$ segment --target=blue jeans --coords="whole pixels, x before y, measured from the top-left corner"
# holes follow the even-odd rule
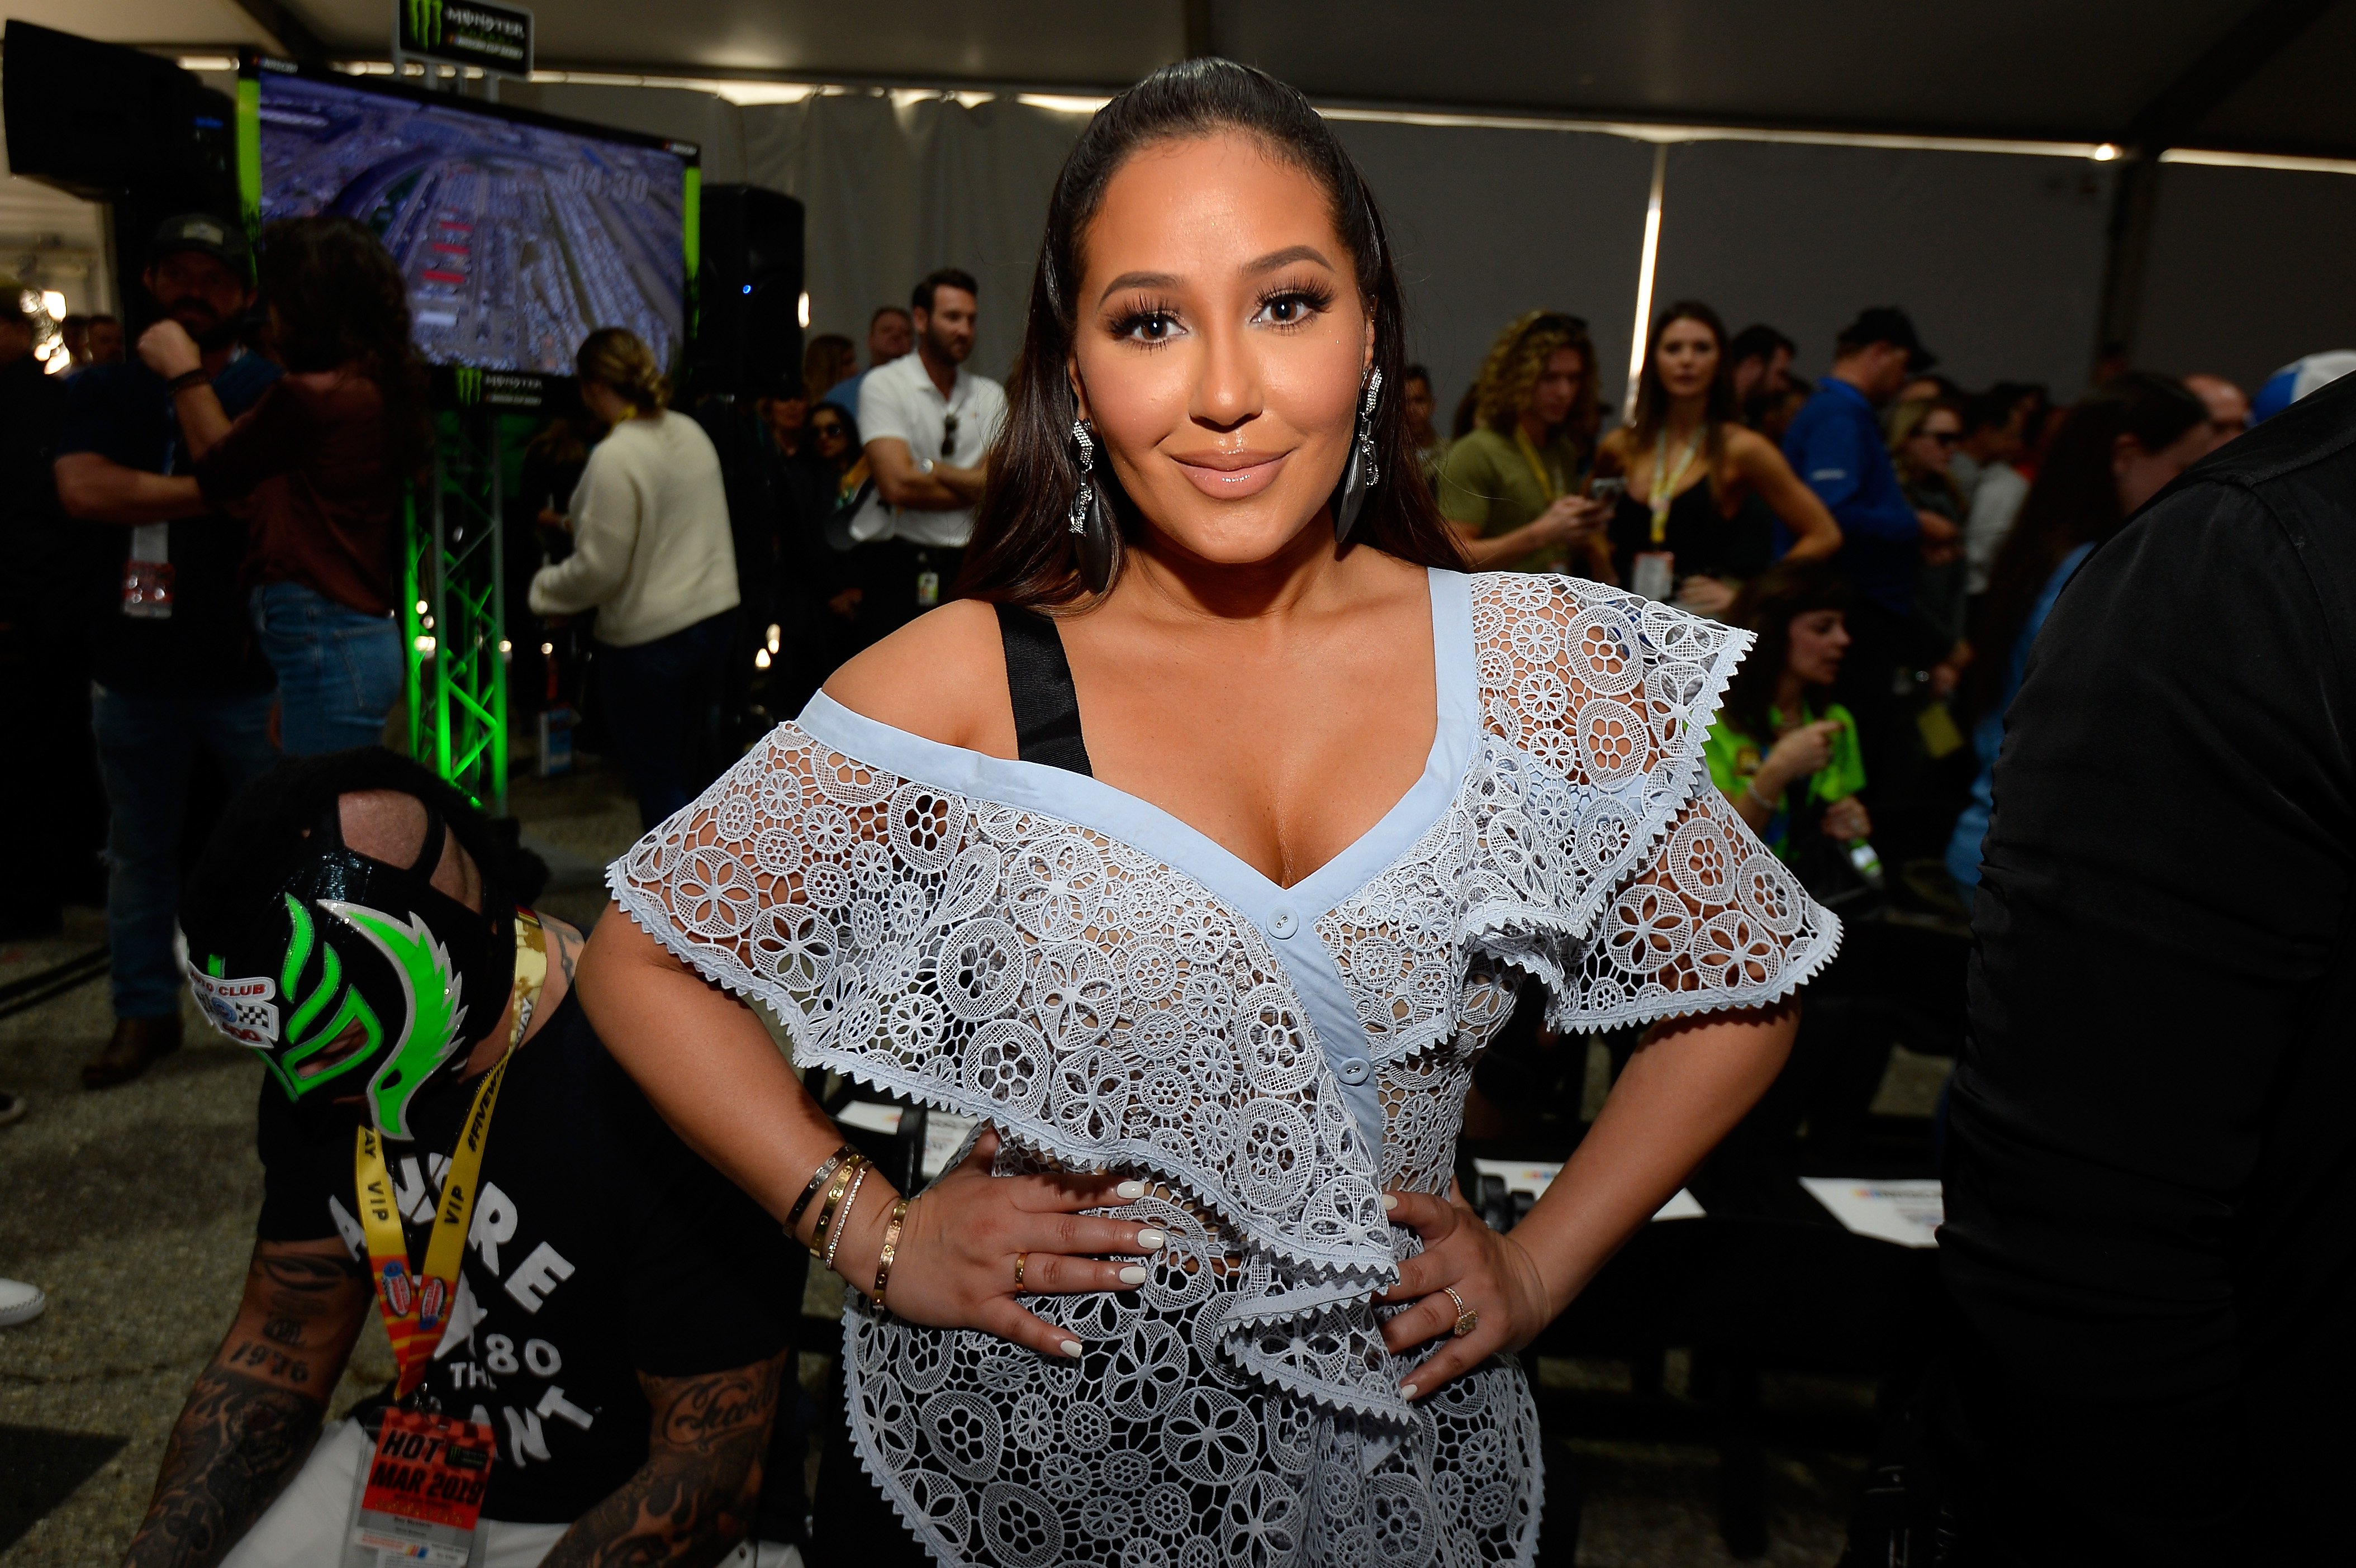
[[[351,609],[304,585],[283,581],[254,589],[251,608],[260,647],[278,677],[281,743],[288,757],[308,757],[380,743],[386,717],[402,690],[405,675],[398,621]]]
[[[734,632],[739,616],[732,609],[648,643],[626,648],[598,643],[595,655],[609,746],[623,767],[639,803],[643,828],[650,830],[691,801],[733,758],[723,757],[721,704],[726,660],[736,651]]]
[[[220,766],[232,795],[245,788],[277,759],[268,732],[273,693],[178,696],[124,693],[92,686],[92,723],[109,808],[107,918],[112,959],[111,986],[114,1014],[124,1019],[177,1015],[182,980],[173,949],[178,903],[181,838],[189,777],[198,745]]]

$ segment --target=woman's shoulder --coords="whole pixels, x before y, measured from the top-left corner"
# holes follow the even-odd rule
[[[1008,758],[1017,755],[1013,721],[996,606],[978,600],[958,599],[926,613],[848,660],[827,680],[822,690],[835,702],[863,717],[943,744]]]
[[[1470,578],[1473,629],[1484,709],[1494,717],[1518,713],[1527,727],[1555,730],[1575,727],[1580,709],[1595,699],[1645,708],[1660,734],[1677,725],[1707,725],[1719,692],[1750,641],[1749,634],[1601,583],[1555,573],[1490,572]]]

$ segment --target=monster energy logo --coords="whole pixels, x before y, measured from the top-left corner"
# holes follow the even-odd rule
[[[442,40],[443,15],[443,0],[406,0],[412,38],[419,47],[430,48],[439,47]]]
[[[509,74],[528,75],[530,70],[532,17],[529,10],[477,0],[402,0],[400,49]]]
[[[457,399],[461,405],[471,406],[480,402],[483,389],[484,371],[476,367],[459,366],[454,371]],[[412,3],[438,5],[440,0],[412,0]]]

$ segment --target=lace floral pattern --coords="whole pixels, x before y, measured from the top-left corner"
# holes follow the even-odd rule
[[[845,1334],[854,1437],[877,1481],[943,1562],[998,1564],[1471,1564],[1526,1561],[1535,1535],[1538,1438],[1526,1387],[1507,1359],[1413,1407],[1395,1393],[1414,1361],[1387,1352],[1371,1300],[1415,1243],[1383,1218],[1384,1186],[1444,1190],[1472,1059],[1511,1011],[1515,970],[1544,981],[1558,1025],[1589,1027],[1773,999],[1828,958],[1838,931],[1706,788],[1700,732],[1743,644],[1740,636],[1570,578],[1474,578],[1472,603],[1482,727],[1453,799],[1403,854],[1315,921],[1365,1038],[1323,1042],[1263,930],[1183,871],[1079,820],[973,796],[867,761],[786,725],[695,803],[642,840],[609,875],[622,908],[689,964],[779,1014],[800,1059],[999,1126],[1001,1174],[1057,1165],[1146,1175],[1151,1194],[1116,1213],[1158,1224],[1173,1237],[1140,1293],[1026,1301],[1090,1347],[1078,1363],[1053,1363],[984,1334],[917,1328],[854,1300]],[[1384,1121],[1376,1149],[1346,1105],[1333,1060],[1360,1050],[1372,1059]]]

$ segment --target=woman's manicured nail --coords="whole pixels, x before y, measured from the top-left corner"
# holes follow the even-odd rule
[[[1141,1266],[1131,1265],[1121,1268],[1119,1273],[1119,1278],[1125,1285],[1138,1285],[1145,1283],[1148,1277],[1148,1270]]]
[[[1413,1399],[1419,1391],[1419,1386],[1414,1383],[1408,1383],[1401,1386],[1399,1392],[1403,1399]]]
[[[1136,1245],[1139,1250],[1149,1251],[1161,1250],[1166,1243],[1167,1238],[1164,1232],[1156,1229],[1147,1228],[1141,1230],[1137,1235]]]
[[[1146,1191],[1146,1184],[1141,1180],[1130,1179],[1121,1182],[1116,1188],[1116,1195],[1124,1199],[1133,1200],[1143,1197]]]
[[[1084,1353],[1084,1346],[1077,1340],[1067,1339],[1061,1342],[1060,1348],[1066,1356],[1076,1359],[1080,1358]]]
[[[1399,1199],[1396,1195],[1388,1194],[1383,1194],[1381,1200],[1386,1212],[1395,1210],[1398,1205]]]

